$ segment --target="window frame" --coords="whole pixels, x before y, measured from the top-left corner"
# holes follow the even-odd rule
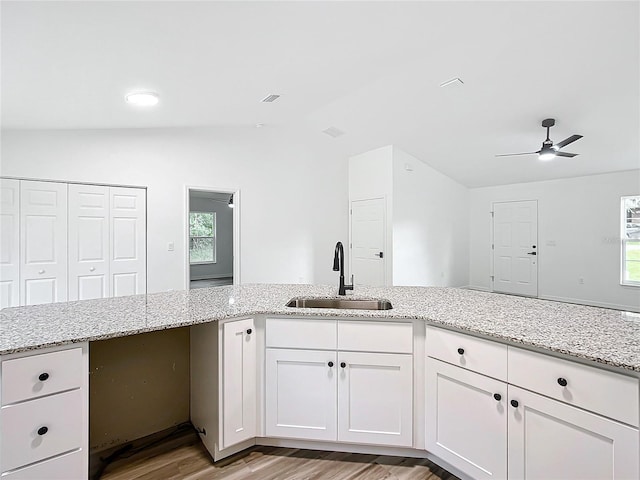
[[[620,257],[621,261],[620,266],[620,284],[623,286],[640,287],[640,281],[628,280],[625,277],[627,262],[626,254],[627,252],[627,244],[631,242],[635,243],[640,242],[640,238],[636,239],[627,238],[626,233],[627,217],[625,204],[628,199],[632,198],[636,198],[640,199],[640,195],[621,196],[620,219],[620,235],[621,243],[620,241],[621,248]]]
[[[189,265],[198,265],[217,264],[217,236],[216,232],[217,228],[217,212],[213,211],[189,211],[189,243],[188,247],[189,261]],[[213,260],[201,261],[195,261],[195,262],[191,260],[191,240],[195,238],[195,239],[202,238],[211,238],[212,240]],[[191,223],[191,214],[209,214],[213,216],[212,225],[213,225],[212,232],[212,236],[192,236],[190,227]]]

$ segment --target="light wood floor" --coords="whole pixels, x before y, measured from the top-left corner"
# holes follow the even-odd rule
[[[139,453],[133,458],[119,460],[108,467],[101,478],[107,480],[194,480],[198,479],[235,480],[416,480],[456,480],[456,477],[425,459],[413,459],[398,457],[267,447],[255,447],[241,454],[214,464],[197,437],[193,437],[170,451],[159,453],[157,449]]]

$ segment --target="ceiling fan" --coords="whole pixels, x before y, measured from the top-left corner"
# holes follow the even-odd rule
[[[564,147],[582,138],[582,135],[573,135],[555,144],[553,142],[549,137],[549,129],[555,125],[555,119],[549,118],[542,121],[542,127],[547,128],[547,135],[540,150],[533,152],[506,154],[502,154],[496,155],[496,157],[509,156],[530,155],[535,154],[539,155],[539,160],[550,160],[556,157],[576,157],[578,154],[559,151]]]

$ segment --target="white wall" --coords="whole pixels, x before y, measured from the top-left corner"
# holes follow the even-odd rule
[[[396,147],[393,147],[393,285],[467,286],[468,282],[469,250],[469,196],[467,188]]]
[[[156,129],[51,131],[6,130],[2,132],[1,162],[0,175],[33,178],[148,186],[148,291],[153,292],[184,288],[185,270],[185,185],[209,186],[223,190],[241,189],[241,283],[262,282],[301,282],[334,284],[336,279],[331,264],[335,241],[347,236],[347,160],[332,153],[330,139],[295,128],[264,128]],[[167,251],[167,242],[175,242],[175,252]]]
[[[196,264],[190,266],[190,280],[205,279],[227,277],[233,277],[233,209],[229,208],[228,203],[224,201],[194,196],[192,192],[190,200],[190,211],[195,212],[216,212],[215,238],[216,258],[216,263]]]
[[[620,285],[620,196],[640,194],[640,170],[549,181],[470,189],[470,285],[477,288],[490,290],[491,260],[490,248],[491,238],[491,206],[493,202],[524,200],[538,200],[538,275],[539,297],[549,299],[634,310],[640,310],[640,288]],[[578,283],[581,277],[585,283]]]

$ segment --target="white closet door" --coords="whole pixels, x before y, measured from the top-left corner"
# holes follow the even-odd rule
[[[110,252],[110,272],[111,278],[112,296],[120,296],[146,293],[146,190],[138,188],[110,187],[110,233],[111,237]]]
[[[20,224],[21,251],[20,280],[20,305],[30,305],[63,301],[67,301],[67,184],[50,182],[21,181]]]
[[[109,297],[111,293],[109,278],[109,187],[101,186],[69,184],[69,300],[83,300]]]
[[[2,179],[0,185],[0,308],[19,306],[19,253],[20,249],[19,208],[20,180]]]

